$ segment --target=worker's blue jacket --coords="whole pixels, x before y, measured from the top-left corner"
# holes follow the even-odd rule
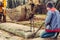
[[[47,12],[47,16],[45,21],[46,29],[47,32],[60,32],[60,15],[58,10],[50,10]]]

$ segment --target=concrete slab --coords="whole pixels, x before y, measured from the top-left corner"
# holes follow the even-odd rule
[[[0,40],[22,40],[24,38],[16,36],[5,31],[1,30],[0,31]]]
[[[30,28],[30,27],[23,25],[21,25],[13,23],[1,23],[0,25],[0,29],[1,29],[8,32],[12,33],[19,36],[24,37],[24,38],[30,36],[28,35],[33,33],[31,32],[26,32],[31,29]],[[35,29],[36,29],[36,28],[35,27]]]
[[[3,30],[7,31],[8,32],[12,33],[21,37],[26,38],[32,34],[32,32],[26,32],[26,31],[30,30],[30,27],[22,25],[11,23],[1,23],[0,25],[0,29]],[[37,34],[36,37],[41,35],[42,33],[43,31],[44,33],[44,30],[40,30]],[[36,38],[38,39],[45,40],[41,38],[40,38]],[[35,32],[37,29],[38,28],[35,28]],[[36,39],[31,39],[34,40]],[[60,35],[59,34],[59,36],[60,36]]]

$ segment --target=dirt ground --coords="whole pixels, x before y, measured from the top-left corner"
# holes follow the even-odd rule
[[[40,15],[42,14],[37,14],[39,15],[35,15],[34,20],[34,27],[39,27],[43,22],[44,20],[45,22],[46,15],[44,14]],[[18,21],[20,22],[12,21],[9,17],[8,15],[7,17],[7,22],[10,22],[20,24],[30,26],[30,20],[24,21]]]

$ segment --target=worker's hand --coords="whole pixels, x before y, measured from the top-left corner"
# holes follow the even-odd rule
[[[34,16],[34,14],[29,14],[29,19],[32,19]]]
[[[2,7],[3,10],[6,10],[6,8]]]

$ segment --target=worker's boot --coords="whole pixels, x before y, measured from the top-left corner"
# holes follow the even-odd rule
[[[55,38],[58,38],[59,32],[58,32]]]

